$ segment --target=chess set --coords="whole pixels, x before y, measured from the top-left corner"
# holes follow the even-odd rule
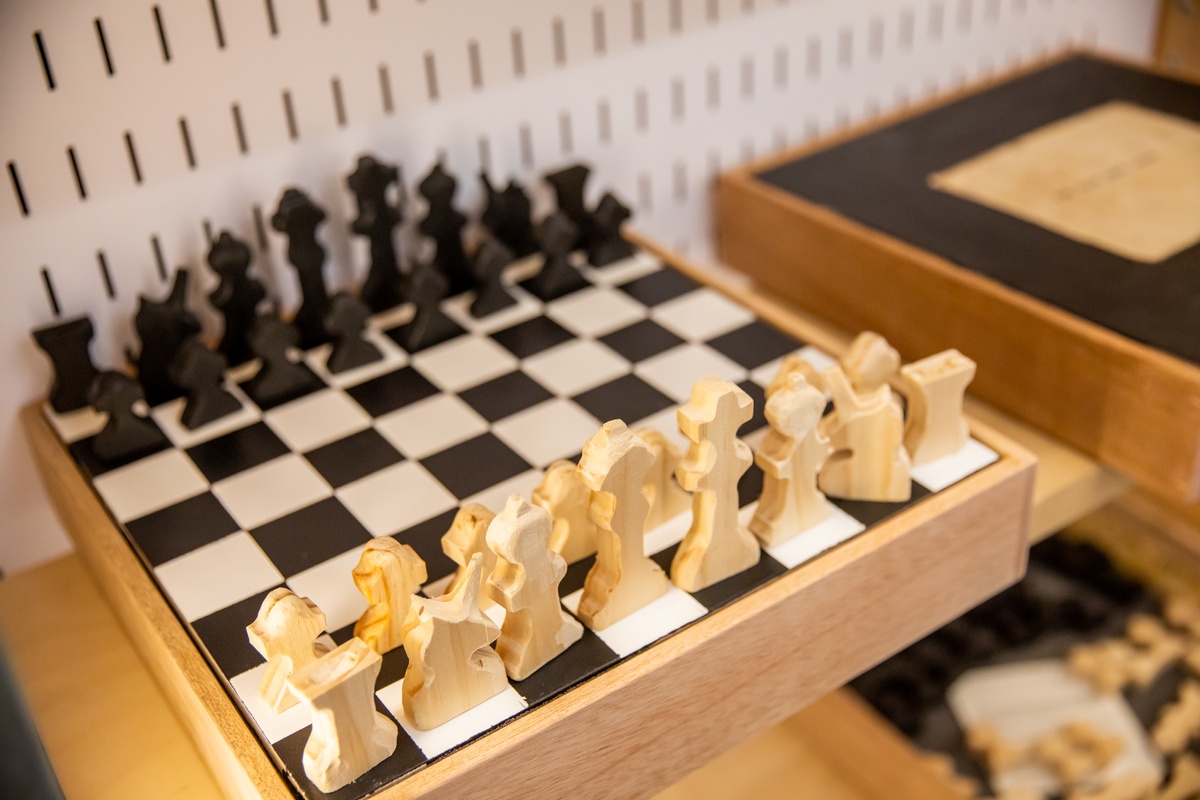
[[[286,322],[251,273],[251,250],[226,232],[213,238],[207,261],[221,281],[209,299],[226,320],[219,345],[209,348],[185,302],[188,273],[181,269],[165,299],[142,298],[135,324],[141,343],[134,372],[96,369],[88,353],[91,325],[85,316],[39,329],[33,336],[55,365],[55,382],[37,418],[58,442],[34,449],[82,550],[108,584],[113,564],[132,555],[143,574],[114,580],[152,587],[149,601],[110,586],[125,623],[166,649],[185,686],[178,704],[221,727],[219,737],[243,770],[231,785],[265,794],[263,757],[242,750],[253,741],[291,793],[309,797],[373,797],[424,768],[520,729],[519,722],[608,678],[630,684],[650,656],[718,674],[710,654],[678,655],[662,644],[731,631],[727,607],[779,611],[854,559],[899,558],[898,549],[977,561],[971,587],[944,593],[962,607],[1016,578],[1022,568],[1032,460],[990,435],[971,435],[961,404],[975,365],[954,350],[905,366],[883,338],[863,333],[839,362],[689,274],[630,244],[620,230],[631,212],[610,193],[588,209],[583,164],[548,175],[559,208],[535,227],[522,187],[487,188],[486,237],[469,256],[461,234],[468,218],[453,206],[456,181],[439,163],[417,187],[429,210],[415,227],[433,243],[433,257],[402,271],[392,233],[403,219],[388,195],[399,179],[395,168],[366,155],[346,183],[359,202],[352,230],[370,239],[371,264],[359,294],[327,294],[318,228],[326,214],[298,189],[285,190],[270,223],[285,236],[304,299]],[[180,624],[181,638],[141,630],[163,602]],[[77,518],[98,506],[114,534],[102,543]]]

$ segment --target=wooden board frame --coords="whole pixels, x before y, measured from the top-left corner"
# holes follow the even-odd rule
[[[1180,502],[1200,500],[1200,367],[1134,341],[830,210],[766,184],[755,176],[762,171],[889,126],[1055,62],[1047,61],[850,129],[842,133],[735,170],[720,177],[717,194],[718,252],[722,261],[750,275],[759,285],[850,330],[873,329],[887,337],[908,359],[956,346],[980,366],[971,392]]]
[[[997,462],[680,632],[642,653],[374,795],[382,800],[416,797],[642,797],[650,795],[760,730],[765,729],[1020,578],[1024,571],[1036,459],[1006,438],[973,421],[971,434],[1000,454]],[[232,797],[289,798],[292,793],[151,578],[107,514],[36,405],[23,409],[23,423],[52,499],[76,545],[224,791]],[[673,261],[674,266],[732,296],[789,333],[823,344],[784,311]]]

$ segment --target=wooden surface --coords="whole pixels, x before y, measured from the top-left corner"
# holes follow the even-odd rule
[[[904,111],[721,177],[717,199],[718,241],[721,260],[746,272],[763,287],[815,311],[849,330],[875,330],[888,338],[910,361],[954,346],[978,363],[979,370],[971,392],[1130,475],[1136,480],[1180,501],[1200,500],[1200,368],[1133,341],[827,209],[756,180],[757,172],[883,128],[998,82],[998,80]]]
[[[1200,80],[1200,0],[1163,0],[1156,54],[1158,65],[1162,68],[1193,80]]]

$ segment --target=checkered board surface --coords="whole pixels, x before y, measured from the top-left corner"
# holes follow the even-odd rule
[[[511,492],[529,494],[550,462],[577,458],[584,442],[607,420],[621,418],[634,428],[654,426],[686,446],[676,427],[675,409],[687,401],[693,381],[710,373],[738,383],[755,401],[755,416],[739,433],[754,447],[765,433],[763,394],[784,355],[797,351],[820,369],[833,362],[828,356],[771,327],[745,308],[640,252],[632,258],[600,269],[582,267],[588,286],[545,302],[521,287],[535,264],[515,264],[507,276],[518,304],[478,321],[468,314],[469,296],[447,299],[442,308],[461,328],[457,336],[415,353],[404,352],[391,337],[407,319],[405,307],[372,319],[369,336],[385,355],[384,360],[335,376],[325,369],[328,345],[303,354],[313,376],[312,391],[282,404],[264,407],[252,401],[254,363],[230,372],[227,384],[243,403],[242,411],[191,432],[180,426],[181,399],[149,409],[164,438],[161,450],[125,464],[98,463],[88,445],[104,421],[89,410],[48,416],[110,513],[229,688],[231,696],[303,797],[324,797],[304,776],[301,761],[310,723],[302,706],[274,715],[256,696],[264,661],[250,645],[245,631],[269,590],[285,585],[324,610],[332,643],[346,642],[365,605],[350,577],[365,542],[385,534],[413,547],[428,565],[427,595],[437,596],[455,567],[439,544],[460,504],[476,501],[498,512]],[[768,549],[757,567],[693,595],[677,589],[599,634],[586,630],[582,640],[530,678],[434,731],[416,732],[402,719],[400,687],[408,659],[401,648],[384,656],[377,692],[378,707],[402,726],[396,753],[335,797],[361,798],[518,714],[567,690],[906,507],[990,464],[997,454],[974,440],[960,453],[914,471],[912,501],[898,504],[833,501],[829,519],[780,547]],[[646,550],[667,570],[690,521],[687,513],[647,533]],[[592,558],[572,565],[560,588],[565,608],[575,610]],[[762,474],[753,466],[739,485],[745,520],[761,492]]]

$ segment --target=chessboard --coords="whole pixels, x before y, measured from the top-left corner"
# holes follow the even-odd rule
[[[1028,488],[1028,461],[972,438],[959,453],[913,469],[913,492],[907,503],[833,500],[828,520],[778,547],[766,548],[756,567],[693,594],[677,589],[620,622],[584,638],[541,670],[467,713],[431,731],[414,730],[401,713],[399,684],[408,662],[403,648],[386,653],[376,686],[377,707],[401,726],[397,751],[365,776],[328,796],[307,780],[300,760],[312,726],[301,705],[275,715],[257,696],[264,663],[245,635],[267,593],[283,585],[315,602],[327,616],[328,644],[346,643],[366,604],[349,576],[364,545],[373,537],[390,536],[412,547],[428,566],[427,597],[440,594],[455,567],[442,551],[441,540],[459,507],[473,501],[498,511],[512,492],[528,496],[553,461],[578,459],[583,443],[608,419],[625,419],[631,428],[654,428],[683,445],[675,417],[698,378],[711,374],[735,383],[754,399],[755,415],[738,433],[753,447],[764,436],[763,394],[785,356],[796,353],[819,369],[834,363],[830,355],[779,329],[739,303],[644,251],[600,269],[579,263],[586,284],[547,303],[523,288],[538,265],[527,260],[509,266],[503,281],[517,303],[481,319],[468,312],[469,294],[442,300],[441,310],[459,327],[454,336],[412,353],[395,341],[412,312],[406,305],[371,317],[365,337],[385,355],[381,361],[333,375],[326,367],[329,344],[303,352],[303,362],[315,378],[310,391],[277,405],[253,402],[255,361],[228,371],[226,385],[241,401],[241,411],[190,431],[180,423],[182,398],[151,407],[148,415],[164,436],[161,448],[127,462],[100,462],[89,445],[104,419],[90,408],[59,415],[46,404],[41,411],[127,545],[140,561],[245,723],[296,794],[305,797],[366,797],[481,738],[505,737],[510,723],[661,645],[734,603],[877,530],[893,535],[891,521],[906,515],[921,523],[966,507],[974,497],[956,488],[979,473],[992,474],[977,496],[999,485]],[[687,512],[646,533],[646,553],[667,569],[691,519]],[[559,589],[565,609],[574,610],[593,557],[572,564]],[[763,474],[752,466],[738,485],[744,521],[753,514]],[[1007,566],[1001,579],[989,574],[968,592],[978,600],[992,583],[1017,577]],[[1016,513],[988,524],[1016,524],[1018,548],[1026,520]]]

